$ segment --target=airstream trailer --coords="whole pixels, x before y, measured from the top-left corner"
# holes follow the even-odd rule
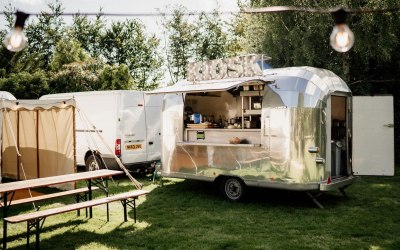
[[[321,206],[315,199],[315,193],[337,189],[343,190],[355,181],[353,144],[357,141],[352,135],[353,99],[350,89],[342,79],[330,71],[311,67],[269,68],[265,61],[266,57],[261,55],[248,56],[194,63],[188,66],[188,79],[152,92],[165,94],[163,103],[162,120],[162,176],[220,182],[223,193],[229,200],[240,200],[246,186],[253,186],[302,191],[306,191],[317,204]],[[389,161],[394,158],[393,153],[381,175],[394,175],[394,164]],[[394,152],[393,146],[386,151]]]

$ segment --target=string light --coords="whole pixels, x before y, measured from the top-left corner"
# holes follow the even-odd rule
[[[339,52],[345,52],[349,51],[352,47],[354,43],[354,35],[346,23],[347,12],[343,9],[341,8],[336,11],[332,13],[333,18],[335,23],[335,25],[332,32],[330,36],[330,44],[332,48]]]
[[[13,52],[18,52],[22,50],[27,46],[28,40],[23,31],[24,26],[25,22],[29,15],[23,12],[17,11],[16,14],[16,19],[14,27],[11,30],[6,36],[4,40],[4,43],[7,49]]]

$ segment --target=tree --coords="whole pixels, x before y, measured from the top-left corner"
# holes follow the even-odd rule
[[[132,76],[130,75],[128,67],[124,64],[120,65],[116,65],[112,66],[106,65],[103,69],[101,73],[99,75],[99,81],[100,89],[103,90],[114,90],[123,89],[127,90],[135,88],[134,87],[134,82]]]
[[[224,57],[228,54],[229,48],[228,34],[226,32],[227,28],[225,24],[221,19],[218,11],[214,10],[212,14],[207,16],[203,11],[195,21],[191,22],[191,20],[185,16],[187,9],[181,6],[177,6],[173,11],[173,15],[170,19],[165,18],[164,27],[166,30],[168,35],[167,56],[167,62],[171,77],[174,82],[181,79],[186,78],[186,65],[191,61],[211,60]]]
[[[65,28],[65,24],[62,15],[63,10],[60,2],[58,0],[53,4],[49,2],[50,14],[42,14],[37,16],[37,22],[31,22],[26,26],[25,31],[29,42],[29,46],[25,50],[27,57],[20,58],[20,60],[32,60],[43,69],[48,69],[52,55],[57,43],[59,42],[64,35]]]
[[[177,6],[173,11],[173,15],[170,19],[166,19],[163,24],[168,36],[167,57],[167,61],[170,74],[173,82],[175,82],[186,77],[186,66],[189,61],[189,59],[193,58],[194,52],[194,48],[195,26],[189,22],[188,18],[185,18],[184,13],[187,12],[187,9],[181,6]]]
[[[227,34],[223,31],[224,25],[217,10],[214,10],[211,15],[207,15],[203,12],[195,24],[196,27],[195,32],[195,58],[198,62],[198,60],[211,60],[225,57],[227,48]]]
[[[124,22],[113,22],[110,28],[105,33],[102,38],[100,47],[102,48],[101,55],[105,58],[107,63],[111,65],[118,64],[124,64],[128,67],[136,85],[140,90],[144,90],[150,87],[156,87],[158,81],[162,78],[162,73],[160,69],[162,62],[158,52],[159,39],[156,38],[155,35],[147,36],[144,31],[144,25],[135,19],[131,19]]]
[[[12,73],[6,78],[0,78],[0,90],[7,91],[13,94],[16,98],[21,99],[37,99],[48,92],[48,78],[47,74],[43,71],[37,71],[34,73],[23,72],[17,73]]]
[[[94,57],[98,57],[102,55],[101,41],[106,29],[106,24],[100,12],[94,20],[90,20],[87,16],[77,15],[73,17],[73,23],[69,29],[69,35],[79,41],[83,49],[88,52],[90,56]]]
[[[78,92],[83,91],[91,91],[100,89],[99,79],[98,77],[104,66],[102,62],[92,58],[90,58],[85,61],[78,62],[74,62],[67,64],[62,65],[61,69],[59,70],[50,77],[49,85],[52,93]]]
[[[57,44],[55,48],[52,56],[50,65],[51,69],[55,71],[60,70],[63,65],[75,62],[82,62],[89,58],[89,57],[85,51],[81,48],[81,44],[77,41],[71,38],[66,37],[68,38],[61,39]]]

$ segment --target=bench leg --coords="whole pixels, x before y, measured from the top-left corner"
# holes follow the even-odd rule
[[[80,201],[80,195],[78,194],[76,194],[76,203],[79,203]],[[80,214],[80,209],[78,209],[77,211],[77,215],[79,218]]]
[[[40,241],[41,223],[42,220],[44,224],[44,222],[45,218],[38,218],[40,219],[30,220],[32,221],[27,221],[27,233],[26,235],[27,239],[27,243],[26,248],[29,249],[30,247],[30,241],[31,231],[34,227],[36,229],[35,234],[36,241],[35,243],[35,247],[36,249],[40,249]]]
[[[3,220],[3,249],[6,249],[7,241],[7,221]]]
[[[88,186],[89,192],[88,190],[89,200],[92,200],[92,189],[91,191],[92,185],[92,180],[88,180]],[[89,207],[89,218],[92,218],[92,207]]]
[[[134,223],[136,223],[136,200],[134,197],[133,202],[134,206],[133,204],[134,207]]]
[[[126,223],[127,220],[127,213],[126,206],[129,205],[134,211],[134,221],[136,224],[136,198],[131,199],[133,200],[125,200],[121,201],[123,206],[124,206],[124,217]]]
[[[126,200],[122,200],[122,203],[124,211],[124,222],[127,222],[127,207]]]
[[[107,222],[109,222],[109,203],[106,204],[107,210]]]
[[[86,192],[82,194],[76,194],[76,203],[78,203],[82,201],[87,201],[88,199],[88,193]],[[85,214],[87,218],[88,216],[88,210],[89,209],[85,208]],[[77,212],[77,216],[80,216],[80,209],[78,209]]]
[[[30,237],[30,227],[31,229],[30,224],[28,220],[27,225],[27,230],[26,235],[27,241],[26,248],[29,249],[30,241],[29,243]]]
[[[36,220],[36,240],[35,245],[36,249],[40,249],[40,221],[38,220]]]

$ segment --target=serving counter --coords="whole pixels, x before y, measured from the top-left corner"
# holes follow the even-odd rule
[[[184,138],[184,142],[199,143],[205,143],[209,144],[210,143],[222,144],[226,145],[229,144],[229,140],[234,137],[238,137],[241,141],[241,145],[246,144],[261,145],[261,129],[219,129],[215,128],[193,129],[189,128],[185,129]]]

